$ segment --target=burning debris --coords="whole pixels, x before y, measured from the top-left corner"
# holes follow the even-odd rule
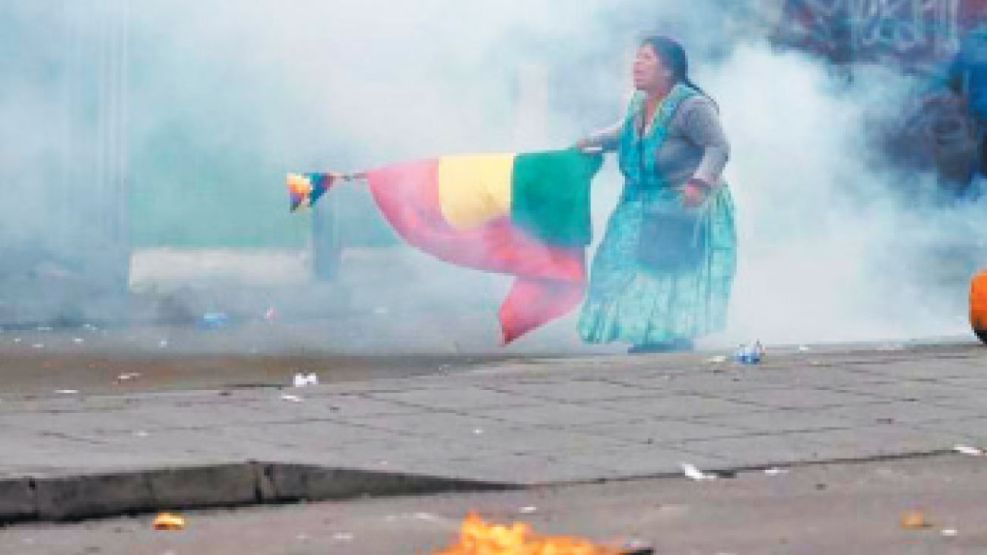
[[[159,513],[152,523],[152,529],[160,531],[180,531],[185,529],[186,525],[185,519],[179,515],[171,513]]]
[[[456,544],[444,550],[438,551],[435,555],[653,555],[653,549],[639,546],[623,547],[610,547],[596,544],[588,540],[566,536],[543,536],[536,533],[529,524],[516,522],[509,526],[486,523],[478,514],[469,514],[461,526],[459,539]]]
[[[927,517],[924,512],[916,510],[912,510],[904,513],[900,519],[900,524],[903,529],[912,530],[921,530],[931,528],[932,524]]]

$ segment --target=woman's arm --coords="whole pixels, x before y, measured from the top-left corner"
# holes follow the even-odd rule
[[[577,141],[576,147],[583,150],[587,149],[600,148],[605,152],[612,152],[618,149],[620,137],[623,125],[623,120],[612,125],[597,131],[584,138]]]
[[[722,175],[730,154],[730,146],[721,125],[717,109],[714,103],[710,99],[702,98],[687,106],[687,110],[683,115],[682,125],[685,136],[692,142],[703,149],[703,156],[691,179],[700,182],[708,187],[716,187],[721,181]]]

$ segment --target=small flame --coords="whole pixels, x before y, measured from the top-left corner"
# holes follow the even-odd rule
[[[468,514],[461,527],[458,544],[436,553],[435,555],[620,555],[620,550],[601,546],[580,538],[561,536],[550,537],[537,535],[529,524],[516,522],[509,526],[489,524],[476,514]]]

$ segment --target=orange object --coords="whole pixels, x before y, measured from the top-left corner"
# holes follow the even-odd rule
[[[909,511],[903,514],[901,518],[901,526],[905,529],[914,530],[925,529],[931,527],[931,524],[922,511]]]
[[[444,550],[439,551],[436,555],[620,555],[620,550],[597,545],[587,540],[564,536],[550,537],[537,535],[529,524],[516,522],[509,526],[489,524],[476,514],[469,514],[462,524],[458,543]]]
[[[976,276],[975,276],[971,284],[970,299],[970,320],[974,333],[985,343],[987,343],[987,269]]]
[[[170,513],[159,513],[153,523],[153,529],[158,530],[173,531],[184,530],[186,525],[185,520],[182,516]]]

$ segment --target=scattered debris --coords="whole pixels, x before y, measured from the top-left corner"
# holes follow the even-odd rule
[[[266,310],[264,314],[263,319],[268,322],[275,322],[278,318],[278,313],[276,309],[272,306]]]
[[[900,522],[902,528],[910,530],[915,530],[930,528],[932,525],[923,512],[915,510],[905,512],[901,517]]]
[[[654,549],[644,542],[639,540],[631,540],[623,545],[620,551],[620,555],[655,555]]]
[[[953,449],[955,452],[971,456],[985,456],[985,451],[979,448],[965,445],[956,445]]]
[[[293,380],[293,386],[297,388],[302,387],[313,385],[318,385],[319,381],[317,375],[314,373],[305,374],[301,373],[295,373]]]
[[[152,526],[154,530],[167,531],[177,531],[184,530],[186,526],[186,521],[182,516],[171,513],[159,513],[153,522]]]
[[[281,400],[292,402],[299,403],[303,401],[301,397],[294,395],[286,394],[281,395]]]
[[[696,481],[703,481],[714,480],[718,477],[714,474],[705,473],[701,471],[694,465],[687,463],[680,463],[681,468],[686,477]]]
[[[119,382],[123,382],[133,380],[141,376],[141,373],[137,372],[131,372],[127,373],[123,373],[117,376],[116,381]]]
[[[230,322],[229,315],[223,312],[205,312],[200,320],[199,325],[201,328],[211,330],[219,329],[227,326]]]
[[[766,351],[760,341],[757,341],[749,345],[741,345],[734,354],[734,360],[736,363],[748,365],[755,365],[760,364]]]

